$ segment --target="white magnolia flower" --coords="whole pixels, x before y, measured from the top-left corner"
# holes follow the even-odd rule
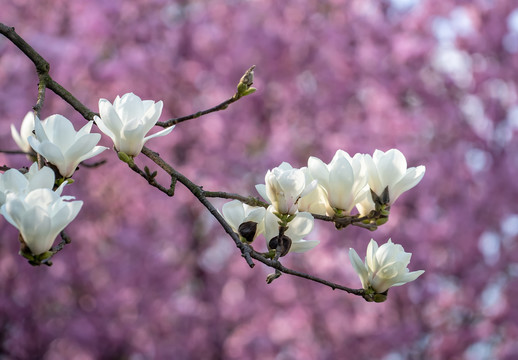
[[[392,243],[390,238],[386,244],[379,246],[372,238],[367,248],[365,263],[363,263],[354,249],[350,248],[349,255],[353,267],[360,277],[364,289],[367,290],[371,288],[378,293],[382,293],[393,286],[399,286],[417,279],[420,275],[424,273],[424,270],[409,272],[408,266],[412,253],[406,253],[401,245]]]
[[[313,248],[320,243],[316,240],[304,240],[303,238],[309,234],[313,230],[314,222],[313,216],[307,212],[298,212],[293,220],[288,223],[288,228],[284,234],[290,238],[292,243],[289,252],[304,252]],[[265,215],[265,237],[268,245],[270,240],[279,235],[279,218],[273,213],[277,210],[273,206],[269,206]]]
[[[256,185],[256,189],[262,197],[273,205],[277,212],[284,214],[295,214],[298,210],[297,201],[301,198],[316,188],[317,184],[316,180],[306,184],[306,176],[302,170],[293,168],[289,163],[285,162],[275,168],[268,171],[265,177],[265,184],[260,184]]]
[[[102,132],[111,138],[117,151],[123,152],[130,156],[136,156],[141,152],[142,148],[147,141],[152,138],[166,135],[171,132],[174,126],[162,130],[152,135],[146,137],[146,135],[157,122],[161,114],[163,106],[162,101],[156,102],[149,100],[144,100],[132,93],[127,93],[121,97],[117,96],[112,105],[107,99],[99,99],[99,107],[100,117],[95,116],[94,120]]]
[[[19,134],[15,126],[11,123],[11,133],[12,137],[20,149],[27,153],[31,153],[32,149],[28,141],[28,137],[32,136],[34,128],[35,121],[35,117],[33,111],[29,111],[24,118],[20,130]]]
[[[315,157],[310,157],[308,161],[308,168],[310,173],[326,191],[329,204],[327,211],[329,216],[333,216],[337,210],[341,210],[344,214],[349,215],[354,206],[361,200],[367,190],[366,186],[367,182],[365,171],[362,166],[362,154],[357,154],[351,158],[349,154],[342,150],[338,150],[329,164],[325,164],[323,161]]]
[[[386,152],[375,150],[373,156],[368,155],[364,155],[363,160],[367,171],[368,183],[371,190],[380,197],[387,186],[388,187],[389,201],[388,205],[392,205],[402,193],[416,186],[421,180],[425,173],[425,166],[412,167],[407,169],[407,164],[405,156],[398,149],[392,149]]]
[[[72,124],[68,119],[61,115],[56,114],[49,117],[42,121],[35,121],[35,129],[36,137],[32,136],[28,138],[29,143],[35,151],[45,157],[46,160],[56,166],[63,177],[67,178],[72,176],[79,163],[97,155],[108,148],[101,146],[96,146],[102,136],[96,133],[90,134],[93,122],[89,122],[78,131],[76,132]]]
[[[246,223],[251,222],[256,223],[255,232],[251,237],[244,236],[247,241],[251,242],[260,234],[264,232],[264,220],[266,208],[260,207],[252,207],[237,200],[233,200],[224,204],[222,208],[222,215],[235,232],[243,236],[241,233],[246,230],[240,229],[240,225]]]
[[[77,215],[82,206],[83,201],[67,201],[75,198],[68,196],[61,197],[55,192],[46,188],[40,188],[32,191],[25,195],[19,196],[14,193],[8,193],[5,204],[0,208],[0,212],[5,218],[10,223],[18,229],[26,244],[35,256],[44,253],[50,249],[55,239],[58,235]]]
[[[38,164],[34,162],[27,173],[23,174],[16,169],[10,169],[0,175],[0,206],[4,204],[8,193],[13,193],[19,196],[25,195],[31,191],[40,188],[53,189],[55,181],[55,175],[53,170],[48,167],[38,168]],[[60,196],[67,182],[65,182],[55,191]]]

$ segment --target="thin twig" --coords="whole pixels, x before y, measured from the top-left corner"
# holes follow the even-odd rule
[[[35,154],[25,152],[21,150],[0,150],[0,153],[11,154],[29,155],[33,155]]]
[[[220,191],[207,191],[203,190],[203,195],[206,197],[214,198],[233,199],[238,200],[248,205],[267,208],[270,204],[267,203],[255,197],[249,196],[248,197],[237,194],[232,193],[228,193]]]
[[[251,254],[252,258],[270,267],[278,270],[283,273],[295,276],[314,281],[332,288],[333,290],[337,289],[342,290],[355,295],[362,296],[364,295],[364,289],[354,289],[343,286],[320,278],[304,273],[284,267],[279,261],[272,260],[265,257],[260,253],[253,251]]]
[[[130,162],[132,163],[128,163],[128,166],[135,172],[144,178],[148,183],[149,184],[154,187],[171,197],[174,195],[174,187],[172,184],[171,188],[167,188],[159,184],[155,179],[156,173],[153,175],[141,170],[134,162]]]
[[[81,166],[88,168],[95,168],[104,165],[107,161],[108,160],[104,159],[93,163],[80,162]]]
[[[207,114],[214,112],[220,111],[228,108],[228,106],[243,97],[254,92],[255,88],[251,88],[253,81],[255,65],[254,65],[249,68],[241,78],[238,84],[237,88],[237,92],[230,98],[221,103],[220,104],[205,110],[199,111],[193,114],[181,117],[168,120],[164,122],[157,122],[156,125],[163,127],[169,127],[188,120],[195,119]]]
[[[226,109],[228,106],[239,99],[234,96],[233,97],[211,108],[201,111],[199,111],[193,114],[177,118],[170,119],[164,122],[156,122],[156,126],[167,127],[186,121],[198,118],[204,115]]]

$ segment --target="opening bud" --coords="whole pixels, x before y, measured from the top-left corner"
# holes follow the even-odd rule
[[[239,97],[248,95],[252,93],[257,89],[253,88],[250,87],[253,83],[255,65],[253,65],[253,66],[249,68],[241,78],[239,83],[238,84],[237,89],[237,93]]]

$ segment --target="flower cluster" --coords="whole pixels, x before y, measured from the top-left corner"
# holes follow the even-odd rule
[[[332,216],[350,215],[355,207],[361,216],[368,216],[372,211],[389,208],[403,192],[412,188],[420,182],[425,172],[425,167],[422,165],[415,168],[407,168],[407,163],[403,154],[398,149],[391,149],[386,152],[376,150],[372,156],[368,154],[356,154],[352,157],[342,150],[338,150],[329,164],[325,164],[322,160],[314,157],[309,157],[307,170],[312,178],[316,179],[322,189],[320,201],[325,204],[325,212],[321,210],[318,214]]]
[[[158,122],[163,106],[161,101],[142,100],[131,92],[121,97],[117,96],[113,104],[105,99],[99,99],[100,118],[97,116],[77,131],[68,119],[58,114],[52,115],[41,121],[30,111],[23,120],[20,132],[11,124],[12,136],[17,145],[32,159],[33,151],[45,158],[47,166],[39,168],[37,162],[33,163],[27,173],[23,174],[15,169],[11,169],[0,175],[0,212],[6,220],[19,230],[22,247],[22,255],[28,258],[32,264],[38,264],[52,256],[51,246],[61,231],[78,215],[83,203],[70,196],[61,196],[64,186],[72,182],[71,178],[80,163],[105,151],[107,147],[97,145],[101,138],[101,134],[91,132],[94,121],[102,132],[111,138],[117,151],[129,157],[135,157],[140,153],[146,141],[154,137],[165,135],[172,131],[174,125],[147,137],[148,131]],[[61,177],[56,179],[57,173]]]
[[[392,149],[385,152],[376,150],[372,156],[368,154],[356,154],[351,157],[346,151],[338,150],[329,164],[315,157],[308,158],[308,166],[298,169],[285,162],[267,172],[265,178],[265,184],[256,185],[257,192],[270,204],[266,210],[261,207],[252,207],[235,200],[224,205],[222,211],[226,220],[245,242],[250,243],[260,234],[264,233],[268,249],[277,256],[283,256],[291,251],[302,252],[314,248],[319,242],[315,240],[310,241],[302,239],[312,231],[314,224],[314,215],[327,216],[340,228],[344,226],[342,220],[347,219],[346,225],[355,222],[369,225],[374,229],[388,220],[390,207],[402,193],[416,186],[424,176],[425,166],[408,168],[405,156],[398,149]],[[373,239],[369,245],[366,265],[363,264],[354,250],[350,249],[350,256],[354,267],[360,276],[362,284],[368,295],[385,293],[389,287],[403,284],[417,278],[423,271],[408,273],[407,266],[410,260],[410,254],[404,252],[402,247],[390,241],[379,248]],[[381,300],[379,296],[369,299]]]
[[[419,183],[425,172],[425,166],[408,168],[404,155],[397,148],[384,152],[377,149],[373,155],[359,153],[352,156],[342,150],[338,150],[329,164],[315,157],[309,157],[307,167],[293,168],[287,161],[266,172],[264,184],[256,185],[257,192],[269,203],[264,207],[253,207],[234,199],[222,207],[223,217],[244,243],[251,244],[259,235],[264,234],[268,251],[265,255],[276,260],[292,252],[304,252],[317,246],[320,241],[304,239],[314,229],[314,214],[332,221],[338,229],[354,223],[364,225],[372,230],[387,221],[390,208],[400,195]],[[52,245],[59,233],[78,215],[83,203],[70,196],[61,196],[65,185],[72,182],[71,178],[80,163],[105,151],[106,147],[97,145],[101,138],[100,134],[90,132],[94,123],[111,139],[120,159],[131,165],[149,139],[171,133],[174,125],[146,137],[159,118],[163,107],[162,101],[142,100],[132,92],[117,98],[112,103],[105,99],[99,99],[99,115],[77,131],[69,120],[57,113],[41,121],[30,112],[25,116],[20,133],[12,126],[12,136],[22,150],[32,156],[31,149],[46,159],[46,166],[39,168],[35,161],[26,174],[12,168],[0,176],[0,212],[6,220],[19,230],[23,254],[32,264],[38,264],[52,256]],[[383,301],[389,287],[403,284],[417,278],[423,271],[409,272],[407,268],[411,254],[405,253],[401,245],[395,245],[390,241],[380,247],[371,239],[364,264],[354,249],[350,249],[350,259],[362,282],[366,299],[373,301]],[[245,77],[239,82],[249,87],[252,81]],[[246,91],[238,87],[238,96],[246,96]]]

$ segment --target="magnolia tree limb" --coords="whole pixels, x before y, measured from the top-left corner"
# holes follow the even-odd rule
[[[146,167],[142,171],[133,160],[123,159],[133,171],[140,175],[152,186],[169,196],[173,196],[176,182],[182,183],[210,213],[219,223],[231,238],[251,268],[255,267],[254,259],[276,270],[275,276],[269,280],[276,278],[282,273],[291,275],[319,283],[326,286],[360,296],[366,297],[364,289],[353,289],[301,272],[284,267],[277,257],[273,258],[254,250],[252,246],[242,241],[238,235],[208,199],[213,197],[229,199],[237,199],[249,205],[267,207],[267,203],[251,196],[247,197],[238,194],[234,194],[217,191],[206,191],[201,187],[176,170],[164,160],[158,154],[147,147],[143,147],[142,154],[151,160],[171,177],[171,183],[169,187],[161,186],[155,179],[157,172],[152,172]],[[24,53],[34,64],[39,78],[37,102],[34,109],[38,115],[44,103],[46,88],[50,89],[72,107],[88,121],[92,121],[97,113],[93,112],[56,81],[52,79],[49,73],[50,67],[49,63],[22,38],[16,33],[14,28],[0,23],[0,32]],[[214,112],[226,109],[231,104],[256,90],[252,86],[254,65],[245,72],[238,85],[237,91],[231,98],[211,108],[189,115],[157,123],[158,126],[167,127]],[[68,234],[61,232],[62,241],[52,249],[53,254],[62,250],[65,244],[71,243]],[[344,221],[345,225],[360,223],[363,219],[349,217]],[[336,218],[314,216],[322,220],[336,222]],[[48,257],[42,263],[51,264]]]

